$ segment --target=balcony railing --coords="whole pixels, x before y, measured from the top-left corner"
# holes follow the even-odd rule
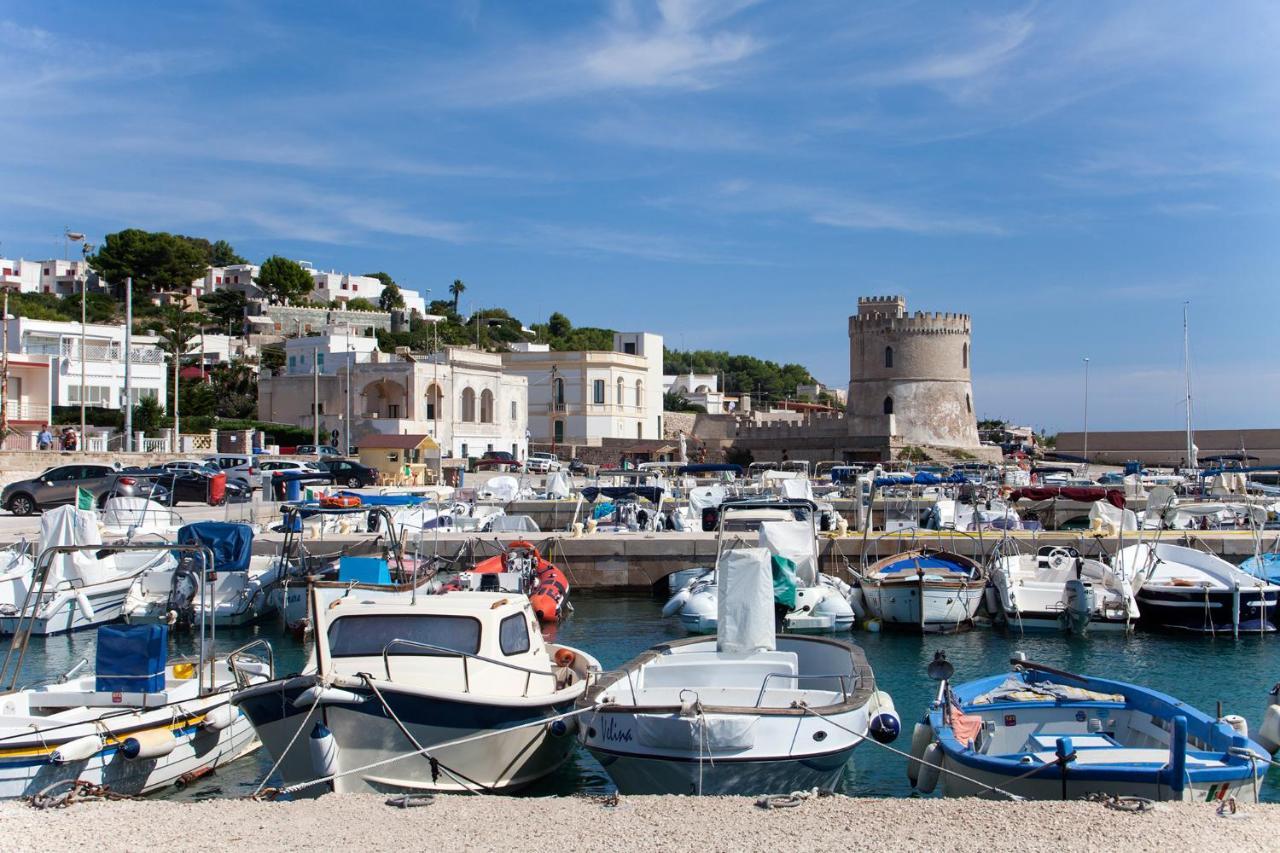
[[[5,402],[6,417],[11,420],[47,421],[50,413],[48,405],[33,404],[17,399],[10,399]]]
[[[90,342],[85,344],[83,351],[87,362],[123,362],[125,349],[122,344],[115,342]],[[155,346],[134,346],[130,348],[132,362],[138,364],[164,364],[165,354]],[[66,359],[78,362],[81,349],[79,340],[72,338],[62,338],[59,354]]]

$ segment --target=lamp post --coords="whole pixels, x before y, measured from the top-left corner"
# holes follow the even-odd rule
[[[87,279],[83,267],[76,276],[80,283],[81,322],[80,359],[81,374],[80,389],[80,449],[82,453],[87,453],[86,391],[87,374],[86,367],[86,321],[87,317],[86,300]],[[88,242],[84,242],[82,248],[82,257],[87,265],[87,257],[93,247]],[[83,240],[83,234],[67,232],[68,241],[73,237]]]
[[[132,335],[132,277],[126,277],[126,292],[125,345],[124,362],[124,411],[125,451],[134,452],[132,424],[132,385],[131,381]]]

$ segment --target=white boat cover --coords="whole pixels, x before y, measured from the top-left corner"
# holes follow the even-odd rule
[[[786,558],[794,563],[798,584],[807,587],[816,585],[818,580],[818,568],[816,546],[812,525],[808,522],[800,521],[772,521],[759,524],[758,545],[769,550],[771,554]]]
[[[761,650],[774,650],[777,644],[774,627],[773,589],[771,555],[766,548],[741,548],[723,551],[717,565],[717,650],[722,653],[747,654]]]
[[[500,475],[490,479],[480,491],[480,496],[490,498],[505,503],[515,500],[520,490],[519,481],[514,477],[506,475]]]
[[[70,505],[63,505],[45,512],[41,520],[41,531],[37,549],[38,554],[54,546],[80,545],[99,546],[103,543],[99,531],[96,511],[82,510]],[[80,579],[86,584],[99,582],[116,573],[114,558],[109,556],[99,560],[92,551],[86,550],[68,554],[58,555],[53,559],[48,588],[53,588],[59,581]]]
[[[548,475],[546,483],[546,493],[548,498],[555,499],[566,499],[570,497],[572,490],[572,485],[571,480],[568,474],[562,471],[555,471]]]
[[[781,489],[783,496],[789,499],[797,499],[814,500],[812,484],[808,479],[793,478],[781,481]]]
[[[1100,500],[1094,502],[1090,509],[1089,516],[1091,528],[1100,525],[1105,529],[1112,531],[1138,531],[1138,519],[1136,513],[1131,510],[1119,508],[1105,501]]]
[[[102,522],[105,527],[126,532],[131,534],[156,533],[164,534],[172,532],[175,515],[172,509],[144,497],[126,496],[112,498],[107,501],[102,516]]]
[[[503,515],[492,518],[490,532],[518,532],[525,533],[540,532],[540,527],[529,515]]]
[[[700,518],[703,510],[709,507],[717,507],[723,502],[727,495],[726,489],[721,485],[696,486],[688,491],[689,506],[695,518]]]

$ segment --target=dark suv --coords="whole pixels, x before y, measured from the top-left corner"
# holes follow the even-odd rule
[[[357,488],[373,486],[377,484],[378,471],[371,467],[345,459],[328,459],[322,458],[313,464],[321,470],[326,471],[332,475],[335,483],[342,484],[350,488]]]
[[[119,471],[108,465],[82,463],[56,466],[33,478],[8,484],[0,494],[0,504],[15,515],[25,516],[49,507],[75,503],[78,489],[84,489],[91,493],[97,506],[101,508],[111,496],[144,496],[160,499],[167,495],[167,490],[154,487],[150,479]]]
[[[521,471],[523,466],[510,452],[502,451],[488,451],[476,462],[475,470],[502,470]]]

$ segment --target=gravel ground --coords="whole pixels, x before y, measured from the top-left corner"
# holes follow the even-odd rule
[[[1163,804],[1147,814],[1122,813],[1097,804],[1049,802],[1015,803],[957,799],[931,800],[827,798],[803,801],[796,808],[764,810],[748,798],[624,797],[615,807],[590,798],[441,798],[423,808],[393,809],[376,795],[328,795],[318,800],[272,803],[232,800],[81,803],[64,810],[38,812],[22,803],[0,803],[0,850],[105,851],[152,849],[172,851],[248,848],[256,850],[418,850],[527,850],[553,844],[560,850],[733,851],[748,849],[950,851],[1015,849],[1025,851],[1213,850],[1214,852],[1280,849],[1280,805],[1247,805],[1236,818],[1224,819],[1208,804]]]

